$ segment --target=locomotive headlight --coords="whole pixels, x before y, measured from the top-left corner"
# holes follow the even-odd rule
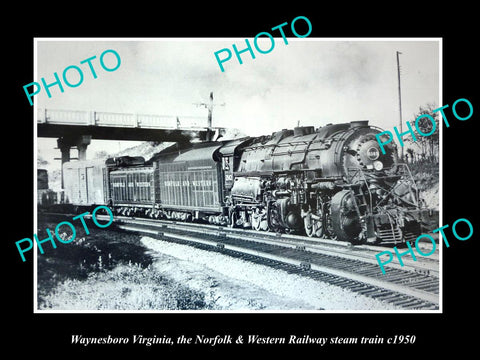
[[[383,163],[381,161],[377,160],[378,161],[374,161],[373,165],[375,170],[378,171],[382,170],[383,168]]]
[[[380,155],[379,150],[378,151],[377,147],[371,147],[367,150],[367,154],[366,152],[368,158],[373,161],[378,159]]]

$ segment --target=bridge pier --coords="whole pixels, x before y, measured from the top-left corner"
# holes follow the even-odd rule
[[[72,147],[76,147],[78,151],[78,160],[86,160],[86,151],[87,147],[91,142],[92,135],[78,135],[76,136],[64,136],[57,139],[57,145],[61,152],[61,185],[63,189],[64,183],[63,164],[71,160],[70,154],[70,150]]]
[[[88,143],[86,142],[87,140],[82,139],[81,142],[76,145],[78,152],[78,159],[82,161],[85,160],[86,160],[86,150],[88,145],[90,144],[91,136],[88,139]]]

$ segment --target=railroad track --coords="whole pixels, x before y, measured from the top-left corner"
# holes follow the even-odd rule
[[[119,229],[141,233],[166,241],[184,244],[211,251],[217,251],[223,254],[284,270],[290,273],[294,273],[346,289],[393,305],[398,308],[409,310],[439,310],[439,263],[437,253],[416,262],[404,258],[405,267],[392,263],[386,265],[386,274],[382,274],[375,257],[378,252],[385,251],[385,247],[366,245],[352,246],[348,243],[325,239],[315,239],[292,235],[252,231],[200,224],[126,217],[116,217],[115,224]],[[102,219],[102,215],[96,215],[97,219]]]
[[[117,228],[147,234],[162,240],[191,245],[208,250],[214,250],[232,256],[292,272],[347,289],[360,294],[392,304],[400,308],[413,310],[420,309],[435,310],[439,308],[439,291],[438,260],[430,259],[421,263],[409,262],[403,267],[393,264],[387,268],[386,275],[382,274],[374,255],[386,248],[363,246],[351,246],[347,244],[325,239],[308,239],[298,236],[250,231],[246,232],[241,229],[233,229],[215,226],[172,222],[168,221],[154,221],[146,219],[118,218],[116,222]]]

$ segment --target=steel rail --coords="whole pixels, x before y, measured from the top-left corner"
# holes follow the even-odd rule
[[[251,255],[252,256],[295,266],[301,269],[327,274],[342,279],[353,281],[355,286],[364,285],[368,288],[360,287],[362,290],[366,290],[366,294],[373,292],[379,289],[388,290],[392,295],[397,294],[397,297],[393,296],[390,302],[395,302],[396,298],[401,301],[408,300],[407,303],[411,303],[415,299],[419,299],[423,301],[425,307],[438,308],[439,302],[439,294],[434,292],[412,287],[408,280],[403,284],[359,274],[349,270],[335,268],[310,261],[304,261],[290,254],[280,255],[282,254],[268,252],[257,247],[241,246],[222,241],[228,237],[221,233],[209,234],[208,238],[197,236],[206,234],[196,233],[193,235],[188,235],[175,232],[164,227],[161,230],[149,227],[145,224],[136,224],[130,221],[130,224],[118,224],[117,227],[124,230],[150,234],[162,239],[169,241],[174,241],[179,240],[183,242],[204,245],[217,250],[234,252]],[[424,285],[427,289],[431,288],[431,282],[427,279],[423,279],[422,287]],[[408,296],[408,298],[398,298],[398,295]],[[244,240],[245,244],[256,241]],[[408,273],[402,275],[408,278]],[[304,250],[293,249],[298,252]],[[275,245],[281,247],[281,245]]]
[[[210,225],[140,218],[118,217],[117,221],[128,223],[142,223],[162,228],[169,227],[180,227],[187,231],[194,233],[202,233],[211,232],[230,238],[234,238],[241,235],[243,239],[271,245],[277,245],[294,249],[298,249],[314,253],[326,254],[353,260],[358,260],[375,265],[378,265],[375,255],[380,252],[385,251],[385,247],[366,245],[359,245],[353,246],[347,242],[342,242],[334,240],[320,238],[314,239],[296,235],[282,234],[252,230],[247,232],[243,229],[235,228],[221,227],[214,225]],[[420,258],[416,261],[408,258],[403,259],[404,265],[392,262],[384,266],[388,268],[411,271],[414,272],[439,277],[439,262],[437,253],[432,255],[433,256]],[[378,271],[380,274],[380,267]]]

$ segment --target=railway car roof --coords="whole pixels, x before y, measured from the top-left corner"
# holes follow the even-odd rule
[[[211,160],[214,161],[218,161],[217,157],[214,153],[223,145],[220,141],[215,143],[199,144],[188,150],[179,154],[173,161],[175,162],[186,161]]]
[[[91,160],[85,160],[73,161],[65,162],[62,166],[69,168],[80,168],[94,166],[98,166],[105,167],[105,159],[93,159]]]
[[[220,154],[222,154],[222,156],[230,156],[234,154],[238,146],[244,143],[250,141],[251,143],[252,138],[248,137],[244,137],[246,138],[235,139],[223,142],[224,145],[219,149]]]

